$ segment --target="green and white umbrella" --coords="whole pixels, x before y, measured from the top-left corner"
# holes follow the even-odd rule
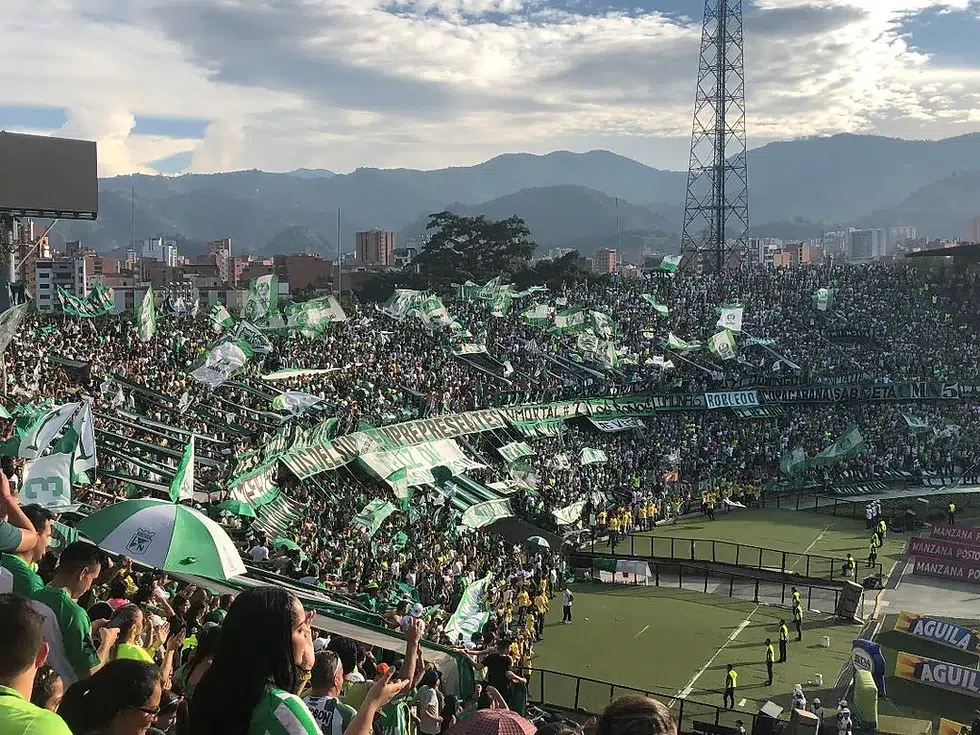
[[[78,531],[102,548],[113,553],[131,557],[134,561],[159,569],[219,579],[226,579],[246,573],[246,569],[237,549],[227,534],[218,524],[192,508],[166,501],[151,499],[136,499],[122,501],[97,512],[79,522],[76,527]]]
[[[532,545],[536,545],[545,548],[550,548],[550,543],[544,538],[540,536],[532,536],[527,539],[527,543]]]
[[[234,515],[242,517],[257,518],[254,508],[248,503],[234,499],[229,499],[220,503],[216,506],[218,510],[226,511]]]

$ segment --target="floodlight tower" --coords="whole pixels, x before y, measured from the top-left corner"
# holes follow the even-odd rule
[[[742,261],[748,250],[748,188],[746,152],[742,0],[706,0],[705,5],[681,248],[684,267],[719,270]]]

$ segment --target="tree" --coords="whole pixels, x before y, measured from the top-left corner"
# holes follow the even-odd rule
[[[530,238],[530,231],[525,222],[516,215],[504,220],[494,221],[483,216],[467,217],[448,211],[431,214],[426,230],[436,230],[426,247],[413,262],[431,284],[470,281],[483,283],[499,275],[507,279],[527,268],[537,246]]]

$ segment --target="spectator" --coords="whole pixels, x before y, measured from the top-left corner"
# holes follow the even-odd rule
[[[31,702],[35,705],[56,713],[64,692],[63,680],[50,665],[44,665],[39,667],[35,676],[34,687]]]
[[[160,711],[162,692],[159,669],[154,665],[140,661],[123,659],[109,662],[91,677],[75,683],[67,689],[58,711],[74,735],[101,735],[108,732],[114,735],[144,735],[155,720]]]
[[[211,666],[197,685],[190,706],[189,732],[204,734],[222,732],[265,732],[271,728],[312,735],[320,732],[311,712],[297,695],[302,681],[301,674],[310,672],[313,664],[312,638],[310,625],[312,614],[305,612],[298,600],[284,589],[275,587],[254,587],[240,594],[229,609]]]
[[[5,553],[0,560],[0,565],[11,573],[13,580],[13,592],[29,598],[44,586],[42,579],[36,573],[34,569],[46,552],[50,541],[53,515],[48,510],[37,505],[28,505],[20,509],[36,531],[36,544],[28,550]]]
[[[310,681],[310,691],[303,699],[324,735],[343,735],[357,713],[354,709],[339,700],[344,681],[343,666],[337,654],[329,650],[323,650],[316,654]]]
[[[17,553],[28,552],[37,546],[38,540],[35,528],[19,506],[16,498],[11,493],[8,470],[4,469],[0,474],[0,552],[7,553]]]
[[[657,700],[639,695],[632,695],[615,700],[606,707],[599,719],[595,735],[677,735],[677,725],[670,710]]]
[[[43,637],[40,617],[30,606],[27,599],[21,595],[5,594],[0,596],[0,629],[4,635],[4,643],[0,648],[0,732],[4,735],[73,735],[68,727],[57,714],[31,703],[37,671],[44,666],[48,647]]]
[[[56,670],[67,688],[79,680],[95,673],[108,659],[109,653],[118,635],[118,629],[102,627],[100,646],[96,648],[92,636],[91,622],[87,613],[76,601],[89,590],[100,574],[104,557],[99,548],[89,543],[78,541],[67,546],[62,553],[52,583],[33,594],[31,605],[42,615],[44,635],[50,650],[50,663]]]

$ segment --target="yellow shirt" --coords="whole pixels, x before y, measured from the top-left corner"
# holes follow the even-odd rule
[[[535,606],[538,612],[543,614],[549,610],[549,605],[547,599],[542,593],[534,598]]]
[[[517,602],[520,607],[526,607],[530,605],[531,601],[527,591],[522,589],[517,596]]]

